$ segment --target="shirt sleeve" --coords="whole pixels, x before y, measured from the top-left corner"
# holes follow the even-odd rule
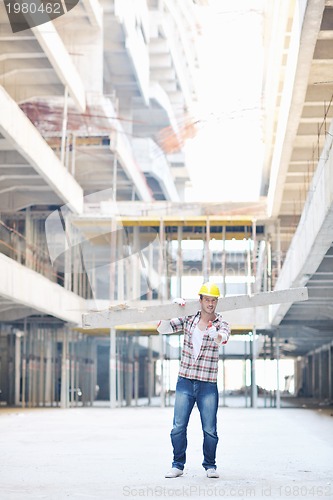
[[[157,328],[157,331],[162,334],[168,334],[175,333],[183,331],[184,325],[184,319],[182,318],[175,318],[171,320],[162,320]]]

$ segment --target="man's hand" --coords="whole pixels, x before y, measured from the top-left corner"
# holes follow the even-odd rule
[[[210,337],[215,340],[218,335],[218,333],[215,326],[213,326],[212,321],[209,321],[206,330],[207,332]]]
[[[175,303],[183,307],[184,307],[186,303],[185,299],[181,298],[175,298],[173,301],[173,303]]]

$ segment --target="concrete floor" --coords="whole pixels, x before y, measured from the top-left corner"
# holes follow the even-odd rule
[[[189,431],[188,461],[184,476],[176,479],[165,479],[164,474],[171,466],[171,447],[169,436],[172,420],[173,408],[109,408],[45,409],[0,409],[0,499],[46,499],[50,500],[75,499],[106,499],[115,500],[127,498],[237,498],[333,498],[333,421],[332,410],[219,408],[219,429],[218,464],[221,475],[220,479],[207,479],[201,465],[202,457],[201,450],[202,442],[200,421],[196,407],[191,417]]]

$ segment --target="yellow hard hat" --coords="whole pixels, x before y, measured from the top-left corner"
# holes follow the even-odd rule
[[[214,297],[218,298],[220,295],[220,291],[218,286],[214,283],[211,283],[207,282],[203,284],[202,285],[198,293],[199,295],[203,295],[207,296]]]

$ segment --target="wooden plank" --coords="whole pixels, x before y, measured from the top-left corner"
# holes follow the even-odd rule
[[[133,308],[125,306],[119,306],[115,309],[111,308],[107,310],[86,313],[82,315],[82,324],[83,328],[109,328],[129,324],[156,321],[194,314],[200,309],[198,300],[186,301],[186,305],[182,307],[177,304],[171,303],[153,306],[151,305],[145,307],[143,300],[141,308]],[[217,306],[216,311],[220,312],[271,305],[271,304],[292,303],[300,301],[304,301],[308,299],[308,291],[306,287],[260,293],[249,296],[247,295],[242,295],[224,298],[220,298]]]

